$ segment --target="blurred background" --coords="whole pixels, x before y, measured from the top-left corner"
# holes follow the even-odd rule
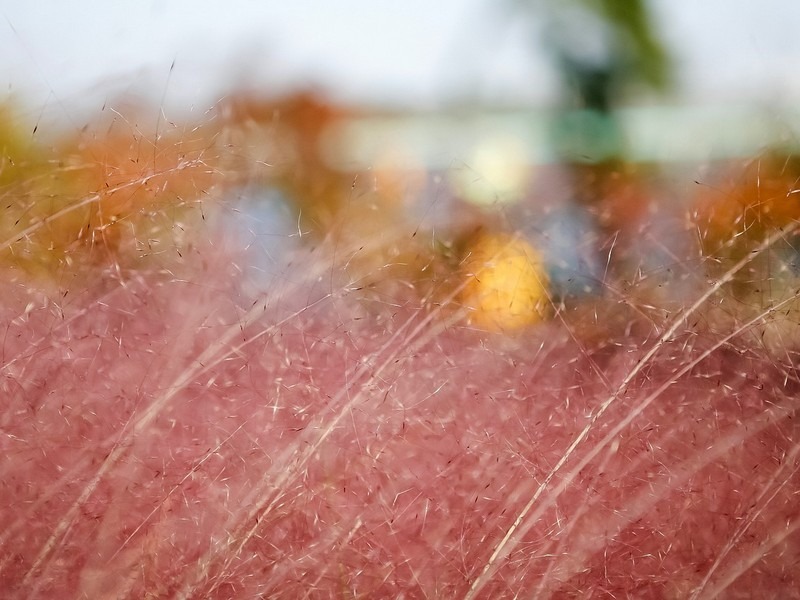
[[[301,238],[326,239],[335,230],[339,253],[347,257],[345,283],[385,280],[413,277],[439,281],[430,263],[493,282],[491,291],[466,289],[461,298],[477,319],[497,304],[521,304],[514,318],[495,314],[484,324],[512,328],[540,318],[552,302],[601,292],[614,278],[634,287],[656,272],[661,290],[665,273],[682,290],[697,268],[686,263],[700,239],[703,253],[735,261],[755,243],[728,244],[738,231],[764,231],[796,219],[795,210],[775,210],[770,202],[793,195],[800,170],[792,166],[799,128],[800,3],[789,0],[709,0],[694,3],[663,0],[452,0],[394,3],[359,0],[272,2],[158,1],[80,2],[1,3],[0,74],[20,145],[61,132],[81,138],[100,113],[137,135],[165,136],[171,129],[182,174],[189,145],[199,153],[203,138],[237,150],[213,162],[205,149],[203,162],[228,173],[223,198],[253,222],[245,227],[263,254],[262,272],[284,272],[283,254]],[[718,194],[729,168],[746,173],[752,158],[779,182],[768,203],[743,179]],[[102,155],[84,138],[61,152],[81,154],[81,170],[93,160],[102,166],[96,186],[108,185],[111,126],[91,138],[105,146]],[[106,237],[132,204],[111,202],[91,223]],[[487,264],[511,247],[529,266],[521,269],[512,257],[501,258],[513,276],[488,277]],[[409,232],[423,231],[428,245],[408,247]],[[782,255],[787,270],[797,262],[792,241]],[[182,200],[201,184],[186,180]],[[164,155],[154,149],[150,170]],[[511,289],[525,289],[522,302]],[[519,286],[520,277],[539,282]]]
[[[800,5],[790,0],[708,0],[703,2],[572,0],[443,0],[434,6],[418,0],[397,4],[361,0],[276,2],[160,1],[107,3],[79,0],[72,2],[1,2],[0,79],[7,93],[34,115],[52,111],[74,120],[78,110],[97,111],[110,99],[130,95],[146,96],[166,110],[202,112],[235,90],[253,90],[268,97],[311,88],[337,103],[414,113],[472,108],[488,114],[501,113],[513,122],[516,110],[537,114],[570,103],[604,103],[634,109],[624,117],[631,131],[631,151],[641,155],[732,152],[761,142],[746,119],[754,113],[773,121],[774,129],[796,109],[800,88],[796,70],[800,55],[796,24],[800,22]],[[522,140],[537,159],[548,153],[534,130]]]
[[[409,108],[442,107],[454,102],[478,102],[491,106],[550,106],[560,98],[561,69],[555,53],[608,61],[609,39],[624,19],[601,7],[615,2],[535,0],[443,0],[434,6],[418,0],[397,4],[361,0],[274,2],[233,2],[173,0],[107,3],[79,0],[67,4],[50,1],[34,3],[3,2],[0,75],[7,92],[23,94],[30,103],[75,103],[116,91],[148,91],[174,105],[200,108],[214,102],[220,94],[243,84],[274,93],[313,84],[342,101]],[[683,103],[756,102],[790,105],[800,92],[795,70],[800,53],[796,32],[800,6],[790,0],[710,0],[700,3],[653,0],[643,3],[654,36],[675,63],[672,98]],[[639,2],[618,2],[622,13]],[[631,50],[653,49],[649,42]],[[640,28],[639,42],[648,37]]]

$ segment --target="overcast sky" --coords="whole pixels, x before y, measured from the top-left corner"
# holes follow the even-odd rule
[[[555,95],[555,76],[536,40],[535,29],[509,18],[501,9],[508,0],[406,0],[402,2],[378,0],[226,0],[36,1],[0,0],[0,83],[33,112],[43,106],[95,103],[122,92],[146,92],[166,105],[205,109],[227,90],[242,85],[277,91],[311,83],[343,99],[361,102],[432,106],[467,93],[490,102],[546,102]],[[712,103],[745,98],[787,102],[800,100],[800,33],[800,3],[796,0],[657,0],[652,3],[663,36],[678,60],[681,89],[686,100]]]

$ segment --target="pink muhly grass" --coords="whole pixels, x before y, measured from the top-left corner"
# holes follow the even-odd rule
[[[437,297],[416,294],[412,285],[375,292],[341,281],[332,252],[296,248],[277,276],[264,283],[247,282],[247,256],[221,233],[196,235],[179,257],[137,270],[98,266],[92,275],[61,287],[6,270],[2,308],[2,483],[0,487],[0,585],[4,598],[556,598],[587,597],[681,598],[800,597],[797,412],[799,384],[791,360],[753,342],[759,326],[786,306],[778,304],[746,317],[715,318],[726,284],[755,259],[744,257],[711,282],[695,288],[678,309],[660,316],[636,296],[593,298],[515,336],[484,332],[469,326],[458,303],[457,283]],[[758,255],[789,234],[779,230],[753,252]]]

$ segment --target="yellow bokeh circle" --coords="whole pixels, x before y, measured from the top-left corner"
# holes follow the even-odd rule
[[[506,234],[482,234],[470,245],[464,264],[464,271],[466,279],[462,293],[462,301],[469,314],[470,322],[479,327],[499,331],[516,330],[539,322],[547,315],[549,306],[548,287],[549,283],[542,258],[533,246],[524,239]]]

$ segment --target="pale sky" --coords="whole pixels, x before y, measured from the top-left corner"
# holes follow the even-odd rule
[[[0,0],[0,84],[33,113],[45,106],[93,106],[124,92],[146,93],[165,105],[202,110],[238,84],[275,92],[310,83],[350,101],[433,107],[459,95],[477,96],[488,102],[545,103],[554,97],[556,79],[544,53],[536,43],[536,28],[511,20],[501,12],[502,0],[406,0],[402,2],[378,0],[261,0],[125,0],[113,2],[89,0],[23,2]],[[797,68],[800,63],[800,3],[795,0],[656,0],[652,3],[665,39],[678,60],[682,97],[690,102],[754,101],[796,103],[800,96]]]

